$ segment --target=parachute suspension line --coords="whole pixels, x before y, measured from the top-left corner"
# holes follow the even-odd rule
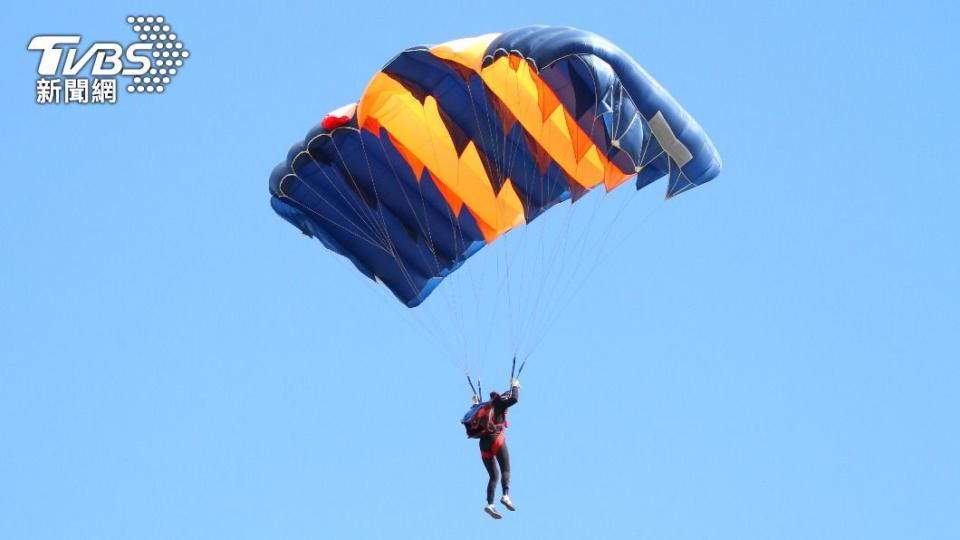
[[[516,316],[515,307],[510,281],[511,271],[517,258],[517,252],[522,253],[525,242],[525,236],[521,233],[519,238],[511,231],[494,249],[495,265],[489,265],[494,271],[493,275],[488,279],[494,289],[492,311],[486,325],[484,345],[488,346],[496,341],[496,334],[508,336],[511,341],[515,341],[516,324],[514,320]],[[506,317],[499,316],[501,310],[506,310]],[[506,329],[502,328],[506,321]]]
[[[594,203],[594,207],[589,220],[585,231],[581,231],[579,242],[573,242],[573,249],[580,247],[580,257],[582,257],[587,243],[590,237],[589,233],[592,229],[593,224],[599,211],[599,205],[594,201],[590,201]],[[575,211],[575,201],[571,200],[570,222],[568,221],[566,230],[564,232],[562,244],[557,246],[558,248],[553,257],[557,257],[562,252],[566,259],[567,249],[570,244],[569,239],[569,226]],[[598,122],[599,115],[593,114],[590,130],[587,137],[592,141]],[[595,80],[594,105],[594,109],[599,111],[598,106],[601,98],[596,91],[597,85]],[[575,55],[575,58],[584,64],[589,69],[590,66],[584,61],[581,55]],[[565,291],[560,290],[556,296],[561,298]],[[583,194],[584,199],[593,194],[592,193]],[[557,275],[558,280],[563,278],[558,270]],[[581,134],[577,132],[578,138]],[[600,189],[596,186],[594,190]],[[538,305],[539,303],[539,293],[538,295]],[[579,263],[579,257],[576,262]]]
[[[555,286],[556,280],[562,273],[564,266],[559,258],[560,254],[565,252],[570,238],[570,228],[577,213],[577,208],[571,207],[566,208],[564,223],[561,234],[549,242],[544,234],[540,235],[538,264],[536,268],[538,275],[543,276],[539,280],[539,285],[531,290],[531,295],[527,300],[530,304],[528,308],[531,315],[524,326],[524,339],[527,339],[530,328],[535,327],[538,320],[544,316],[544,312],[540,309],[542,297],[549,286],[552,290],[552,294],[556,294]],[[548,254],[548,244],[552,241],[553,245]]]
[[[513,296],[511,280],[511,269],[517,253],[510,254],[511,243],[517,242],[510,242],[511,238],[505,238],[502,248],[503,259],[502,266],[503,270],[500,270],[501,266],[498,256],[498,276],[502,276],[502,284],[505,288],[506,300],[506,307],[508,315],[508,333],[511,346],[516,343],[516,321],[515,304]],[[503,156],[502,160],[505,167],[511,167],[513,157],[507,145],[508,139],[508,133],[505,132],[502,141],[502,147],[501,152]],[[517,88],[519,88],[519,81],[515,80],[516,75],[513,75],[514,80],[508,82],[514,82]],[[525,239],[526,226],[523,226],[522,240]],[[505,77],[511,78],[510,72],[506,72]],[[504,170],[512,170],[508,168]]]
[[[525,262],[529,257],[527,246],[531,232],[531,224],[525,224],[520,232],[519,242],[513,237],[514,249],[511,253],[509,244],[504,251],[504,262],[505,270],[502,274],[500,290],[505,289],[510,322],[509,330],[511,347],[515,350],[522,335],[516,323],[516,318],[525,319],[523,296],[528,280],[524,278]],[[507,140],[504,136],[504,153],[509,167],[513,167],[520,148],[520,144],[513,144],[506,149]],[[514,289],[512,282],[517,275],[512,270],[519,266],[520,275],[520,286],[517,298],[515,298]],[[537,164],[530,164],[531,169],[524,171],[526,176],[531,176]],[[543,180],[539,179],[542,187]]]
[[[378,210],[381,225],[385,234],[385,238],[388,249],[384,249],[395,261],[401,273],[411,290],[416,290],[416,286],[398,251],[392,241],[387,231],[385,216],[383,214],[382,205],[376,185],[376,180],[373,174],[369,155],[361,136],[361,150],[373,183],[374,193],[377,200]],[[429,324],[419,318],[421,315],[429,319],[429,309],[428,311],[419,313],[410,318],[423,330],[423,332],[449,354],[450,360],[454,357],[461,359],[461,368],[466,370],[466,364],[463,364],[464,358],[462,352],[459,355],[454,352],[457,347],[450,348],[449,344],[436,329],[443,328],[432,320]],[[427,245],[434,259],[433,264],[439,270],[439,262],[429,230],[425,230],[419,219],[416,215],[416,211],[413,211],[416,220],[420,230],[426,234],[428,239]],[[392,163],[387,159],[395,180],[399,184],[401,180]],[[431,263],[421,252],[420,254],[425,264],[429,267]],[[421,201],[424,206],[424,215],[426,215],[425,203],[423,199],[421,187]],[[378,138],[379,142],[386,156],[386,150],[383,146],[383,142]],[[340,155],[339,149],[336,145],[334,140],[334,146]],[[401,186],[401,190],[406,198],[406,192]],[[414,210],[411,204],[407,198],[411,210]],[[388,300],[387,303],[393,304],[393,301]],[[406,320],[407,316],[401,316],[401,318]],[[383,289],[380,287],[375,287],[377,289]],[[372,218],[376,219],[372,214]],[[376,230],[372,226],[371,229]]]
[[[429,226],[429,222],[422,223],[413,204],[410,200],[403,186],[402,181],[392,162],[388,157],[385,161],[394,177],[394,180],[400,188],[405,200],[413,215],[418,227],[427,240],[426,242],[433,258],[434,267],[439,270],[439,260],[436,254],[435,247]],[[403,266],[402,259],[395,250],[392,255],[400,268],[412,289],[416,287]],[[435,329],[439,327],[434,323],[426,324],[418,318],[422,314],[418,313],[411,317],[424,329],[428,328]],[[377,140],[383,152],[384,156],[389,156],[381,138],[378,133]],[[368,169],[370,166],[369,156],[366,151],[366,147],[363,143],[361,137],[361,143]],[[427,212],[421,193],[421,199],[424,218],[426,218]],[[427,260],[421,253],[424,262],[429,266],[431,261]],[[421,316],[426,317],[430,314],[425,313]],[[373,178],[372,170],[370,170],[371,178]],[[375,179],[374,181],[374,188],[376,193]],[[448,349],[447,354],[452,353]],[[437,330],[432,330],[431,333],[435,332]],[[383,217],[381,208],[381,217]],[[455,353],[451,356],[457,356]]]
[[[587,245],[592,236],[592,232],[600,201],[594,201],[594,211],[586,228],[582,233],[579,252],[575,259],[574,268],[560,291],[551,298],[556,302],[561,302],[566,305],[574,298],[596,267],[604,258],[603,247],[609,240],[614,226],[628,203],[635,197],[636,190],[617,213],[614,218],[606,227],[602,227],[603,232],[599,250],[592,250],[593,266],[578,283],[577,279],[583,261],[587,251]],[[555,315],[542,318],[536,321],[537,330],[530,332],[534,339],[530,354],[546,335],[554,320],[560,317],[563,310],[553,310],[543,309],[544,312],[553,311]],[[591,140],[599,124],[598,120],[602,115],[593,114],[590,130]],[[620,133],[620,119],[618,115],[613,134]],[[601,97],[596,91],[594,95],[595,106],[599,104]],[[650,143],[649,138],[643,149],[642,162]],[[577,59],[585,63],[581,55],[577,55]],[[572,291],[570,288],[573,283],[578,284]]]
[[[530,266],[526,262],[531,256],[527,249],[528,237],[532,234],[529,222],[521,229],[519,242],[514,242],[516,249],[512,253],[507,249],[505,253],[505,271],[503,279],[506,292],[510,323],[510,339],[511,347],[515,352],[523,336],[522,327],[525,321],[529,319],[528,304],[524,299],[527,290],[534,287],[527,287],[531,280],[526,278]],[[505,131],[501,140],[505,163],[509,170],[513,170],[522,148],[522,141],[510,140],[509,133]],[[539,189],[542,201],[544,192],[544,181],[541,174],[536,174],[538,165],[535,161],[525,165],[526,169],[523,173],[526,178],[536,178],[539,182]],[[528,102],[524,99],[516,117],[521,118],[527,115]],[[515,92],[520,92],[520,83],[517,75],[513,73],[511,82],[516,86]],[[518,276],[513,270],[519,266],[519,288],[512,283]],[[543,129],[541,124],[538,139],[542,139]],[[517,123],[518,129],[526,131],[522,124]],[[525,218],[531,209],[525,206]],[[509,72],[504,75],[510,77],[513,72]],[[519,317],[520,325],[516,324]]]
[[[370,208],[365,208],[367,216],[361,211],[364,207],[357,208],[325,172],[325,176],[331,185],[346,203],[368,227],[372,231],[380,236],[385,248],[389,241],[389,235],[385,227],[378,228],[375,216]],[[353,187],[357,194],[363,193],[343,157],[336,140],[332,135],[327,135],[337,155],[339,162],[336,166],[343,176],[348,177]],[[320,163],[308,152],[310,156],[321,170],[323,169]],[[362,197],[357,197],[364,203]]]
[[[513,278],[510,272],[515,263],[520,265],[520,278],[526,277],[529,256],[526,247],[528,237],[533,234],[531,225],[527,223],[523,228],[518,251],[508,261],[507,271],[505,276],[508,305],[510,316],[510,345],[515,353],[523,336],[522,328],[532,314],[527,312],[528,304],[524,299],[529,279],[522,279],[519,285],[518,298],[514,301],[511,285]],[[520,141],[516,141],[510,148],[506,148],[508,140],[505,133],[504,141],[505,153],[508,157],[511,167],[514,164],[520,152]],[[533,174],[539,166],[535,159],[527,166],[532,167],[525,171],[527,177],[538,178],[541,195],[545,191],[543,174]],[[511,77],[510,73],[513,73],[511,82],[515,84],[515,92],[521,93],[519,75],[515,72],[505,72],[507,77]],[[528,112],[527,100],[521,100],[521,108],[516,118],[524,118]],[[543,123],[541,123],[536,140],[543,140]],[[516,325],[515,318],[520,318],[520,329]],[[526,131],[525,127],[517,122],[521,130]]]
[[[420,319],[416,317],[409,317],[404,316],[410,309],[398,303],[384,287],[378,284],[374,284],[370,279],[362,279],[363,282],[378,295],[384,299],[384,303],[391,305],[394,309],[398,311],[398,317],[412,327],[417,326],[423,334],[429,338],[443,350],[449,353],[453,352],[448,342],[442,338],[442,335],[436,332],[435,327],[426,324]],[[454,354],[448,354],[451,358],[455,356]],[[464,370],[466,366],[462,366]]]
[[[375,239],[366,234],[360,226],[329,201],[328,199],[308,182],[302,178],[294,171],[294,175],[312,192],[346,221],[357,228],[357,233],[350,233],[356,236],[360,235],[368,242],[376,245],[386,251],[384,244],[383,239],[379,237],[378,232],[354,206],[352,202],[343,194],[324,168],[318,164],[318,168],[327,181],[345,203],[347,207],[351,209],[368,230],[372,231],[378,238]],[[297,201],[299,204],[308,209],[314,214],[321,217],[346,231],[347,229],[328,218],[311,209]],[[310,156],[311,160],[317,163],[313,156]],[[295,200],[288,195],[284,194],[285,197]]]
[[[421,206],[425,220],[421,222],[420,218],[402,183],[401,179],[393,164],[388,158],[386,161],[403,196],[415,219],[422,235],[426,238],[426,243],[432,257],[433,261],[428,260],[421,252],[421,256],[425,264],[433,267],[438,274],[441,267],[429,222],[426,218],[427,214],[427,210],[425,201],[419,179],[416,179],[421,201]],[[378,142],[383,150],[384,155],[388,155],[385,147],[381,138],[377,137]],[[396,257],[398,265],[403,265],[398,256]],[[449,299],[444,295],[445,300],[449,303]],[[453,220],[452,214],[447,215]],[[364,145],[365,159],[366,157],[366,151]],[[424,313],[430,312],[428,308]],[[437,327],[434,323],[430,326]],[[412,283],[410,287],[415,287]],[[369,168],[369,159],[367,162]]]
[[[314,210],[302,202],[290,196],[289,194],[283,193],[283,197],[292,201],[302,208],[360,239],[384,251],[387,251],[382,241],[379,241],[365,234],[361,227],[328,201],[329,200],[308,182],[297,174],[296,171],[292,171],[294,176],[313,193],[325,203],[332,208],[351,225],[356,228],[356,232],[352,231],[327,217]],[[332,182],[326,172],[321,167],[320,169],[329,182]],[[362,221],[362,216],[358,215]]]
[[[352,271],[348,273],[355,279],[363,284],[375,296],[381,298],[383,303],[392,306],[390,309],[397,310],[399,319],[403,320],[415,332],[420,331],[440,349],[449,353],[453,352],[450,348],[450,344],[444,340],[430,327],[425,325],[421,320],[414,317],[410,318],[404,316],[404,311],[410,310],[396,301],[385,287],[375,283],[362,274]],[[466,371],[467,366],[462,363],[458,366],[453,360],[455,354],[444,354],[448,362],[462,371]],[[352,269],[352,264],[344,258],[336,258],[340,263]]]
[[[464,331],[464,326],[456,298],[456,282],[452,282],[441,291],[436,291],[438,296],[442,298],[442,305],[445,306],[446,318],[439,311],[433,312],[433,308],[440,307],[435,303],[431,305],[424,305],[410,309],[418,314],[433,315],[434,319],[433,326],[446,334],[445,329],[452,329],[452,334],[448,335],[453,341],[457,356],[461,359],[465,366],[469,366],[470,364]]]
[[[468,83],[467,90],[470,95],[470,100],[478,133],[485,133],[486,137],[489,142],[486,146],[489,150],[488,158],[494,163],[493,169],[498,177],[490,179],[497,185],[502,186],[507,179],[505,171],[512,170],[511,160],[516,153],[517,146],[513,145],[513,152],[507,152],[508,131],[498,129],[490,115],[484,115],[486,126],[481,121],[479,111],[476,105],[478,99],[474,95],[472,87]],[[487,339],[481,340],[481,346],[484,350],[480,356],[481,363],[486,356],[485,351],[487,345],[493,341],[489,334],[495,331],[498,327],[499,319],[496,314],[500,311],[501,291],[507,278],[500,280],[495,280],[497,292],[493,297],[493,305],[487,325]],[[509,270],[511,258],[510,249],[513,243],[509,237],[501,241],[501,245],[495,250],[496,260],[497,276],[509,276]],[[513,321],[514,311],[510,294],[508,292],[506,300],[509,321],[507,331],[512,335],[515,331],[515,325]],[[479,296],[476,304],[479,315],[481,302]],[[485,94],[481,99],[487,99]],[[475,287],[475,293],[480,294]],[[499,137],[499,144],[495,143]]]
[[[371,175],[371,181],[374,187],[374,195],[376,199],[377,207],[377,212],[380,218],[379,225],[381,226],[388,252],[396,262],[403,277],[412,291],[417,289],[416,285],[411,275],[391,238],[387,229],[385,217],[383,216],[382,204],[377,193],[369,158],[361,136],[360,138],[361,150],[366,165]],[[335,139],[331,138],[334,147],[341,162],[343,171],[346,171],[355,189],[360,193],[361,192],[356,181],[345,162]],[[372,211],[368,209],[374,221],[377,221]]]
[[[504,246],[504,277],[506,288],[507,307],[509,315],[509,330],[511,346],[515,346],[516,340],[516,325],[515,321],[516,315],[514,309],[514,301],[511,289],[511,276],[510,271],[512,264],[511,256],[509,250],[509,246]],[[526,236],[526,227],[524,233],[524,239]]]
[[[596,235],[594,230],[603,200],[592,199],[580,204],[572,204],[570,212],[571,220],[576,208],[588,202],[593,205],[586,227],[581,229],[575,241],[568,241],[569,223],[562,242],[557,244],[548,269],[551,279],[544,279],[545,282],[554,283],[558,286],[554,293],[546,297],[539,291],[536,300],[537,316],[532,319],[530,329],[524,333],[528,339],[524,345],[538,344],[549,327],[548,320],[559,317],[560,313],[555,310],[564,300],[573,297],[578,288],[572,291],[570,285],[575,282],[582,266],[583,261],[587,258],[588,246]],[[570,259],[570,266],[562,271],[555,263],[562,252],[564,260]],[[608,237],[616,222],[615,219],[602,228],[604,239]],[[598,252],[593,254],[594,263],[599,264]],[[531,353],[536,346],[531,346],[527,354]],[[584,198],[594,195],[590,192]],[[554,282],[554,268],[557,269]],[[541,302],[546,299],[540,310]]]
[[[450,308],[452,312],[460,339],[462,352],[465,358],[469,358],[468,362],[474,364],[475,351],[467,330],[468,326],[466,321],[464,284],[458,276],[448,276],[444,281],[451,281],[452,287],[448,287],[444,294],[448,295]],[[459,216],[454,215],[451,208],[449,214],[453,234],[459,233],[462,238],[462,231],[459,221]],[[461,184],[460,170],[458,166],[457,175],[457,185]],[[436,148],[431,137],[431,148],[436,155]],[[437,105],[439,110],[440,104],[438,100]],[[465,211],[461,206],[461,212]]]
[[[564,248],[564,257],[570,259],[571,267],[562,276],[558,274],[558,286],[557,293],[551,297],[552,303],[548,302],[550,309],[543,309],[544,315],[536,320],[536,326],[529,334],[531,343],[539,343],[550,326],[549,321],[559,319],[563,310],[557,309],[562,305],[566,307],[575,295],[577,289],[571,290],[571,283],[575,282],[579,273],[591,240],[595,235],[594,226],[602,204],[603,200],[589,200],[593,207],[586,225],[579,233],[577,240],[571,243],[569,253],[565,244]],[[529,353],[533,352],[536,346],[530,346]],[[609,230],[613,226],[611,222],[605,229]]]
[[[512,351],[516,351],[517,345],[522,335],[520,331],[524,318],[524,306],[523,297],[527,282],[524,278],[524,261],[527,257],[528,252],[527,245],[531,232],[532,224],[526,224],[520,232],[520,238],[515,250],[512,254],[507,250],[506,271],[503,277],[510,316],[510,346]],[[519,272],[519,286],[515,287],[513,282]]]
[[[466,377],[469,385],[473,393],[473,394],[478,396],[480,395],[475,387],[470,377],[469,373],[467,373]],[[479,380],[478,378],[478,382],[479,384]]]
[[[479,111],[477,105],[478,97],[474,95],[469,79],[464,85],[467,92],[476,127],[477,133],[481,135],[481,139],[493,141],[494,128],[488,116],[486,117],[487,121],[485,126],[481,123]],[[473,292],[475,324],[481,320],[481,312],[480,307],[482,303],[483,293],[482,289],[485,279],[485,275],[480,276],[478,284],[476,273],[472,270],[475,265],[470,265],[469,278],[472,285],[469,289]],[[481,349],[488,339],[480,339],[475,329],[474,336],[477,342],[472,344],[471,350],[477,357],[478,368],[482,370],[482,365],[485,354]],[[499,162],[497,153],[491,151],[494,155],[488,155],[487,159],[494,161],[494,167],[498,174],[503,170]],[[496,304],[489,320],[496,321],[495,313]],[[492,145],[484,145],[492,149]],[[480,96],[481,100],[486,96]],[[495,181],[499,179],[490,179]]]
[[[376,216],[372,210],[368,208],[368,211],[376,224],[380,226],[385,239],[388,244],[393,245],[382,210],[383,206],[379,196],[376,184],[376,180],[363,139],[362,133],[358,133],[358,139],[360,144],[360,148],[370,179],[373,189],[376,208]],[[350,175],[351,182],[356,190],[360,193],[359,187],[352,173],[350,173],[347,167],[341,151],[335,140],[333,140],[335,149],[342,165],[343,169],[347,170]]]
[[[606,237],[604,242],[600,248],[599,256],[595,258],[594,262],[576,289],[580,289],[597,268],[599,261],[607,255],[604,251],[605,245],[610,237]],[[569,306],[571,299],[569,298],[562,310],[558,310],[557,315],[551,320],[536,344],[531,350],[535,349],[544,338],[546,333],[559,318],[559,314]],[[637,229],[641,227],[659,212],[662,205],[657,205],[644,215],[638,223]],[[632,229],[629,231],[625,231],[621,237],[614,244],[611,249],[619,248],[631,235]],[[615,223],[631,201],[635,199],[639,190],[635,190],[625,204],[621,208],[614,220]]]
[[[546,241],[542,231],[539,237],[540,251],[539,265],[536,269],[539,277],[537,286],[531,288],[526,299],[528,316],[524,322],[521,331],[523,342],[517,344],[517,350],[529,340],[528,333],[530,329],[538,327],[538,321],[546,316],[540,308],[541,298],[549,285],[555,285],[557,280],[563,275],[562,266],[557,264],[560,253],[566,253],[566,247],[569,241],[570,226],[577,211],[577,206],[571,204],[567,210],[562,234],[553,240],[554,245],[549,257],[545,257],[544,253]],[[529,264],[532,272],[533,264]],[[554,294],[560,292],[555,290]]]
[[[427,246],[434,259],[434,269],[439,272],[440,268],[440,262],[436,252],[436,248],[430,228],[425,204],[422,205],[424,219],[422,223],[413,202],[410,199],[400,177],[395,168],[391,160],[387,157],[385,161],[394,177],[395,181],[399,187],[404,199],[414,218],[421,233],[425,236]],[[379,134],[376,138],[384,156],[388,155],[386,148]],[[361,144],[364,148],[364,152],[366,157],[366,148],[361,137]],[[376,193],[376,181],[373,180],[375,193]],[[421,202],[423,202],[422,191],[421,192]],[[370,165],[369,160],[367,161],[368,169]],[[373,179],[373,173],[371,169],[371,178]],[[429,264],[430,261],[424,260]]]
[[[382,245],[375,240],[368,237],[357,227],[357,232],[352,231],[327,217],[310,208],[302,202],[284,193],[283,198],[293,202],[301,209],[309,212],[326,221],[347,233],[385,252],[390,253]],[[323,196],[316,193],[324,202],[327,202]],[[305,181],[304,185],[310,186]],[[352,225],[357,226],[351,222]]]
[[[550,295],[544,295],[542,291],[538,292],[535,301],[537,316],[531,320],[530,328],[526,332],[527,340],[524,344],[524,349],[529,355],[532,351],[530,343],[536,341],[545,320],[553,316],[556,303],[561,301],[568,296],[568,291],[564,284],[569,280],[569,276],[577,272],[579,260],[575,255],[582,256],[583,250],[578,248],[582,247],[591,238],[589,234],[592,218],[585,229],[572,233],[557,244],[553,259],[562,259],[564,263],[561,269],[560,265],[552,264],[547,270],[550,282],[554,288]],[[575,205],[569,210],[572,222],[575,217],[576,207],[581,205]]]
[[[452,287],[445,287],[446,291],[442,294],[447,305],[448,318],[453,321],[454,330],[459,338],[460,346],[460,357],[466,359],[468,349],[463,320],[458,306],[456,300],[453,296],[456,291],[451,291]],[[432,137],[426,137],[430,144],[430,149],[434,156],[434,162],[439,161],[438,157],[439,155]],[[460,226],[450,208],[448,216],[450,217],[452,230]],[[428,125],[425,109],[421,109],[423,125]],[[417,178],[421,199],[424,200],[422,183]],[[437,179],[432,179],[435,183],[440,181]],[[428,170],[431,175],[435,173]]]
[[[472,350],[477,356],[477,364],[482,371],[486,354],[486,346],[492,341],[488,333],[495,327],[498,321],[497,314],[499,307],[499,294],[493,296],[493,305],[487,322],[487,332],[480,332],[478,327],[482,322],[481,305],[491,305],[486,299],[491,298],[482,289],[486,284],[486,271],[479,277],[480,281],[478,286],[476,273],[472,270],[474,265],[471,265],[470,277],[474,296],[474,304],[475,326],[473,335],[476,341],[473,345]],[[482,140],[489,141],[483,146],[488,149],[487,159],[493,162],[493,166],[485,168],[489,173],[495,170],[497,177],[489,179],[497,185],[502,185],[505,180],[503,171],[505,170],[501,152],[494,142],[497,129],[490,115],[482,115],[486,119],[485,126],[481,119],[481,115],[477,105],[478,101],[487,99],[486,91],[480,96],[475,96],[472,86],[468,80],[465,86],[468,94],[477,132]]]
[[[542,288],[538,292],[535,300],[534,315],[540,315],[531,318],[529,339],[538,342],[537,334],[543,326],[544,321],[550,318],[545,304],[543,311],[539,309],[543,292]],[[571,200],[571,209],[568,215],[568,220],[564,232],[562,242],[558,242],[549,262],[547,272],[552,272],[561,253],[566,257],[569,243],[569,227],[573,219],[575,203]],[[590,233],[600,205],[595,203],[585,232],[581,231],[580,241],[581,249],[573,270],[574,274],[579,268],[579,264],[585,252],[585,247],[590,238]],[[592,140],[598,124],[599,115],[593,114],[589,132],[586,136]],[[562,289],[554,292],[552,296],[554,300],[561,300],[568,292]],[[594,109],[599,110],[598,105],[601,99],[599,93],[594,91]],[[559,281],[563,281],[562,272],[558,269],[556,276]],[[577,59],[586,64],[581,55],[576,55]],[[574,250],[576,250],[576,242],[574,242]],[[582,135],[577,131],[577,137]],[[595,89],[599,87],[595,82]],[[544,278],[543,282],[550,281]]]
[[[459,340],[460,355],[468,365],[471,364],[469,357],[469,349],[465,332],[461,304],[459,300],[460,290],[456,279],[446,279],[451,283],[446,283],[442,291],[437,291],[443,299],[448,315],[446,319],[454,324],[456,333],[454,337]],[[455,251],[460,252],[465,248],[466,244],[462,230],[457,217],[449,206],[445,208],[450,224]],[[418,183],[421,200],[425,202],[422,184]],[[425,306],[426,310],[431,307]]]
[[[656,205],[643,216],[638,223],[639,226],[642,226],[661,210],[663,205]],[[611,250],[619,247],[630,238],[632,231],[628,230],[623,232],[620,237],[611,244],[609,246]],[[601,257],[604,256],[604,248],[608,246],[608,241],[601,245]],[[631,197],[636,197],[637,190]],[[591,271],[596,267],[595,263],[592,269],[591,267]]]
[[[529,258],[528,239],[531,235],[531,225],[527,224],[521,229],[519,241],[514,237],[513,252],[510,251],[510,245],[504,246],[504,270],[501,274],[500,286],[498,292],[505,289],[505,293],[510,322],[509,329],[511,347],[515,350],[522,335],[521,331],[525,314],[523,298],[526,284],[530,281],[525,278],[525,261]],[[516,267],[520,273],[519,288],[513,286],[513,281],[517,274],[513,271]],[[521,319],[519,327],[516,320]],[[517,293],[512,292],[517,289]]]
[[[347,197],[334,180],[330,176],[322,165],[309,151],[305,149],[305,152],[315,164],[328,183],[344,202],[374,235],[378,237],[378,244],[387,252],[388,237],[385,228],[381,231],[371,219],[375,219],[368,207],[366,210],[369,216],[365,216],[355,204]],[[335,165],[341,174],[345,173],[351,180],[357,193],[361,193],[349,169],[346,165],[341,154],[335,138],[328,134],[324,134],[317,137],[328,137],[340,160],[340,166]],[[312,191],[341,216],[352,224],[357,225],[348,219],[341,211],[334,206],[308,183],[304,182]]]
[[[376,200],[377,210],[380,219],[379,223],[383,229],[391,254],[398,265],[405,279],[412,290],[416,290],[416,285],[412,277],[404,264],[402,259],[388,231],[385,217],[383,214],[383,205],[379,198],[376,186],[376,182],[373,175],[369,157],[361,135],[360,139],[361,151],[363,155],[364,161],[371,176],[371,181],[374,191],[374,196]],[[340,155],[339,148],[337,148],[338,155]],[[429,261],[424,260],[429,266]],[[353,179],[351,174],[351,181]]]
[[[507,334],[512,342],[515,330],[513,304],[509,289],[509,283],[505,283],[508,279],[511,262],[510,248],[516,243],[515,238],[506,237],[497,251],[497,271],[493,278],[496,289],[494,294],[495,302],[494,317],[499,312],[502,301],[507,317]],[[498,165],[497,170],[499,175],[498,184],[502,186],[506,179],[506,172],[512,170],[512,155],[508,146],[509,132],[505,129],[501,129],[498,137],[496,125],[490,128],[491,134],[491,146],[497,149],[495,153]],[[488,334],[496,331],[500,325],[492,324],[488,327]],[[505,285],[508,291],[504,299],[501,293],[504,289]],[[496,137],[500,140],[498,145],[492,144]],[[500,318],[493,318],[494,321],[499,322]],[[488,343],[494,340],[487,339]],[[506,271],[501,271],[501,267]]]

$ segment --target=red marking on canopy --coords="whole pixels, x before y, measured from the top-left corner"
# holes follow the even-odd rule
[[[328,115],[323,119],[321,124],[324,129],[329,131],[346,124],[350,121],[351,117],[347,116]]]

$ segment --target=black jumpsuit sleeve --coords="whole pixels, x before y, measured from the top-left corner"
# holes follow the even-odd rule
[[[512,387],[510,393],[510,397],[503,399],[504,403],[504,408],[507,408],[515,404],[519,401],[519,387]]]

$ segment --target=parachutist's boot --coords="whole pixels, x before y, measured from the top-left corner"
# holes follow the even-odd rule
[[[508,495],[504,494],[501,498],[500,501],[507,509],[511,511],[515,511],[516,509]]]
[[[501,519],[502,515],[497,511],[493,504],[488,504],[484,509],[485,512],[495,519]]]

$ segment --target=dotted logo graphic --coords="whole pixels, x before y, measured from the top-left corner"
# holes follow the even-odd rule
[[[153,62],[147,73],[132,78],[132,83],[125,88],[131,93],[163,93],[191,53],[185,48],[163,16],[128,16],[126,20],[133,30],[138,36],[140,43],[152,45],[151,57]]]
[[[163,94],[191,54],[163,16],[130,15],[125,19],[137,38],[129,42],[100,41],[82,44],[81,34],[37,34],[30,39],[26,50],[40,54],[37,70],[39,77],[36,81],[36,103],[42,105],[70,105],[115,104],[124,86],[129,94]]]

